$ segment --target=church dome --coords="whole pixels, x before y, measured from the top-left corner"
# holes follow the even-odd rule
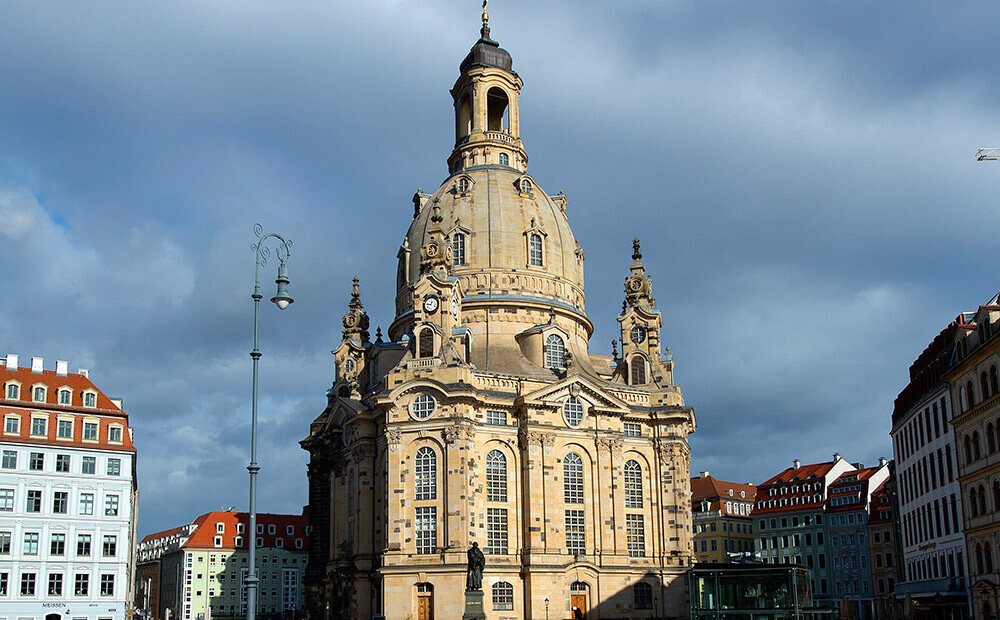
[[[561,195],[551,197],[537,185],[532,176],[504,166],[485,165],[469,168],[451,176],[431,195],[418,194],[415,198],[415,216],[407,233],[405,245],[410,251],[400,254],[400,273],[420,274],[421,249],[431,242],[431,231],[438,227],[450,241],[452,253],[450,272],[462,286],[464,308],[488,302],[492,305],[525,305],[559,308],[560,312],[578,315],[590,331],[584,308],[583,254],[572,232],[566,214],[566,197]],[[403,314],[411,305],[401,294],[397,299],[397,314]],[[408,286],[405,277],[398,282],[400,294]]]
[[[476,66],[498,68],[513,73],[511,55],[505,50],[499,47],[499,43],[490,38],[490,29],[485,25],[481,31],[482,36],[462,62],[459,69],[463,73]]]

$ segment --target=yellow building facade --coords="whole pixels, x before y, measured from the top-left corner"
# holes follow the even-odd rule
[[[695,430],[695,416],[673,379],[673,359],[661,342],[662,321],[636,239],[625,282],[625,300],[619,317],[622,347],[609,356],[591,354],[588,343],[594,328],[584,309],[583,251],[570,228],[565,195],[548,196],[529,173],[519,122],[520,77],[513,70],[510,55],[491,39],[485,14],[481,36],[461,65],[453,90],[457,143],[448,160],[449,176],[434,192],[414,194],[411,224],[398,251],[396,314],[384,341],[380,330],[372,341],[357,279],[343,323],[343,341],[334,351],[336,374],[326,408],[313,422],[303,447],[310,452],[310,565],[304,580],[311,618],[372,618],[427,620],[460,617],[465,609],[467,551],[474,542],[486,553],[482,612],[490,619],[686,617],[686,571],[692,564],[688,434]]]

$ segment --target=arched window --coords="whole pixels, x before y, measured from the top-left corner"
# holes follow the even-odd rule
[[[487,131],[501,131],[507,129],[509,125],[508,108],[508,97],[506,93],[502,88],[494,87],[487,92]]]
[[[509,165],[509,158],[508,154],[504,153],[500,153],[499,156],[499,161],[500,165],[504,165],[505,166]]]
[[[565,345],[562,337],[556,334],[550,334],[546,339],[544,347],[544,367],[552,369],[563,369],[565,361]]]
[[[463,137],[470,134],[472,129],[472,121],[470,97],[467,93],[463,98],[459,107],[459,113],[457,121],[457,129],[459,137]]]
[[[980,378],[981,392],[982,396],[981,400],[984,401],[988,400],[990,396],[989,386],[987,373],[985,370],[981,372]]]
[[[432,357],[434,353],[434,337],[433,330],[428,327],[420,330],[418,339],[417,356],[419,358],[423,358]]]
[[[584,409],[580,399],[575,396],[571,396],[566,402],[563,407],[564,416],[567,424],[572,427],[578,427],[582,422]]]
[[[520,188],[521,192],[527,194],[531,193],[533,188],[532,183],[530,179],[525,178],[520,181]]]
[[[96,407],[96,393],[86,393],[84,396],[84,407]]]
[[[643,508],[642,476],[641,465],[636,460],[630,460],[625,463],[624,470],[625,500],[625,508]]]
[[[981,458],[980,441],[980,437],[978,431],[974,431],[972,438],[972,442],[973,454],[974,460],[978,460]]]
[[[513,610],[513,586],[508,582],[501,581],[492,585],[492,598],[494,610]]]
[[[646,367],[645,358],[641,355],[634,355],[631,360],[630,365],[630,376],[632,385],[639,385],[647,383],[646,376]]]
[[[991,454],[995,452],[995,448],[994,427],[992,422],[989,422],[987,428],[987,445],[988,453]]]
[[[969,435],[966,435],[964,441],[965,456],[966,464],[972,463],[971,439]]]
[[[498,450],[491,450],[487,456],[486,463],[487,487],[487,501],[496,502],[507,502],[507,469],[506,458],[504,454]]]
[[[543,256],[542,239],[540,235],[536,233],[529,234],[528,246],[529,254],[529,265],[534,266],[543,266]]]
[[[466,264],[466,238],[464,233],[455,233],[452,237],[453,259],[453,265],[458,266]],[[461,179],[467,183],[468,183],[467,179]]]
[[[977,571],[980,575],[984,572],[983,553],[982,549],[982,545],[977,543],[975,551]]]
[[[986,514],[986,495],[984,487],[980,484],[977,491],[978,498],[979,510],[979,514],[984,515]]]
[[[996,395],[1000,390],[1000,378],[998,378],[998,371],[996,365],[991,365],[989,373],[989,377],[991,389],[991,395]]]
[[[470,182],[468,178],[464,176],[458,179],[457,185],[457,189],[459,193],[465,193],[469,191],[470,186]]]
[[[634,608],[643,610],[652,609],[652,588],[650,584],[646,582],[638,582],[633,586],[634,604]]]
[[[984,546],[983,550],[985,569],[986,573],[993,573],[993,562],[991,546],[989,542],[986,542]]]
[[[564,458],[563,467],[564,499],[565,503],[572,504],[583,504],[583,462],[580,456],[574,453],[570,453]]]
[[[422,447],[416,453],[414,470],[415,472],[415,500],[432,500],[436,499],[436,454],[430,447]]]
[[[38,401],[44,401],[46,394],[45,388],[41,387],[35,387],[33,393],[33,400],[37,402]]]
[[[965,393],[966,395],[966,404],[967,408],[971,409],[975,404],[975,400],[973,384],[971,380],[969,380],[966,385]]]

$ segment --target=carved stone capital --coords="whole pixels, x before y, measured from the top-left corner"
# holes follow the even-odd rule
[[[461,429],[457,426],[452,426],[444,428],[443,432],[443,436],[446,444],[454,444],[460,439],[461,435]]]
[[[605,436],[594,439],[596,444],[599,449],[603,448],[613,453],[619,454],[622,452],[624,443],[620,437],[610,436]]]
[[[385,436],[386,442],[389,452],[394,453],[394,454],[399,452],[402,432],[396,428],[387,428],[385,431]]]

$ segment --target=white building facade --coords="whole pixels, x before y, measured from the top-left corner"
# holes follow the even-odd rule
[[[3,425],[0,435],[0,620],[124,620],[130,598],[137,491],[135,476],[135,453],[127,416],[119,402],[106,397],[89,379],[87,370],[68,374],[65,362],[57,362],[55,371],[42,370],[43,360],[33,357],[31,368],[19,368],[17,356],[8,355],[0,373],[3,391],[0,407]]]

